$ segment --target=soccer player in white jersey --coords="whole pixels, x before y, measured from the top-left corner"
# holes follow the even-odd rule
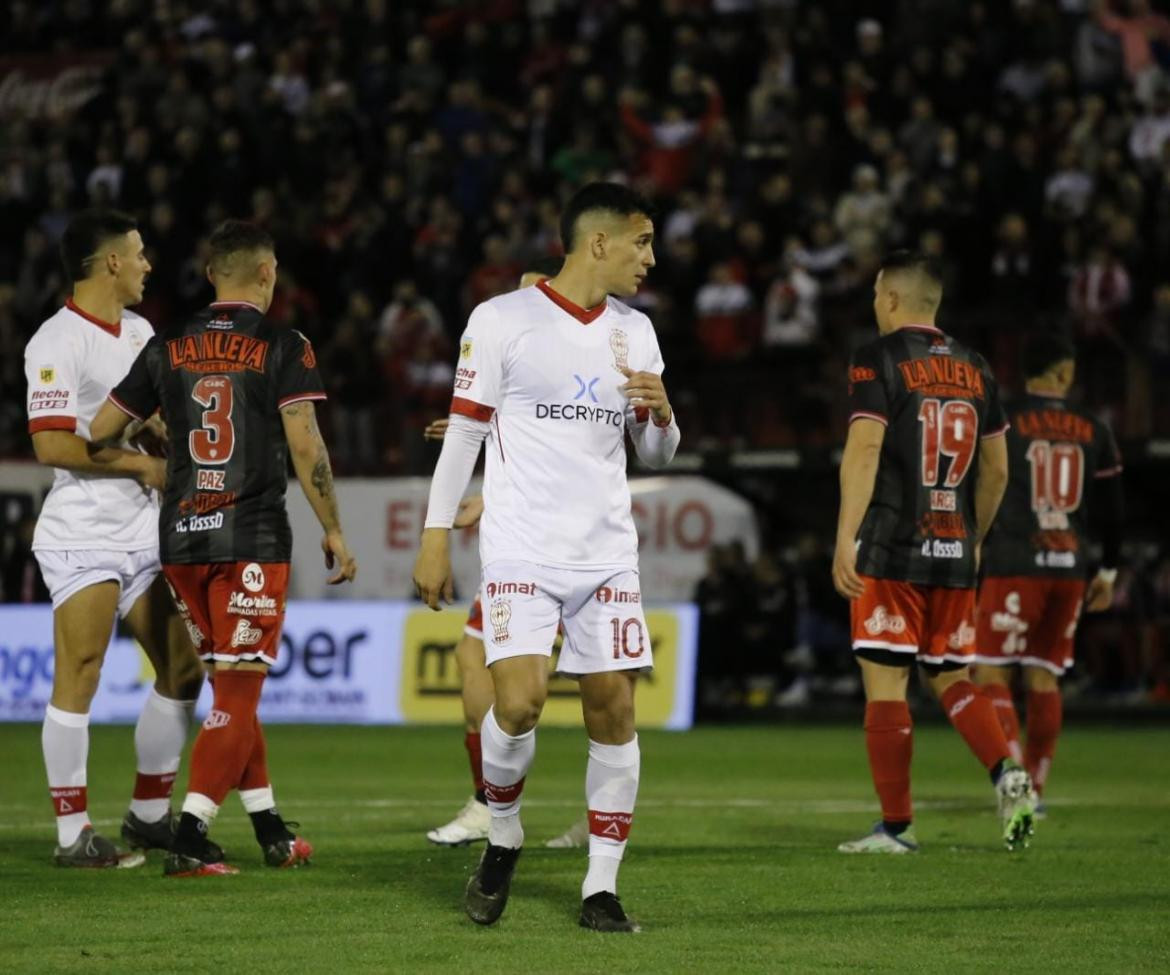
[[[157,677],[136,728],[137,776],[133,798],[122,825],[123,840],[135,848],[167,848],[171,831],[170,793],[202,680],[201,665],[159,573],[158,502],[152,490],[163,486],[166,463],[133,447],[93,447],[84,439],[99,408],[154,332],[149,322],[125,308],[140,302],[150,269],[134,219],[112,211],[86,211],[72,218],[62,238],[62,257],[74,289],[65,306],[42,324],[25,348],[29,426],[37,461],[55,468],[54,481],[38,519],[32,546],[53,601],[55,652],[53,690],[43,723],[42,744],[49,786],[57,817],[56,864],[77,867],[139,866],[141,854],[128,854],[92,829],[87,811],[88,712],[117,615],[146,651]],[[136,437],[158,439],[158,430],[147,426]]]
[[[452,594],[448,536],[481,445],[486,438],[485,505],[480,534],[486,651],[496,697],[481,726],[485,789],[491,815],[488,845],[466,889],[466,912],[476,923],[492,924],[503,912],[524,837],[519,815],[523,785],[535,753],[535,729],[546,698],[549,655],[559,622],[565,633],[559,664],[561,672],[578,675],[589,745],[586,793],[590,830],[588,871],[582,887],[581,926],[606,931],[637,931],[616,895],[616,878],[633,816],[640,765],[633,706],[636,673],[652,665],[638,575],[637,541],[626,474],[625,436],[628,432],[642,461],[659,468],[671,460],[681,437],[661,377],[664,367],[653,327],[645,316],[608,296],[634,294],[653,264],[653,226],[646,201],[623,185],[594,182],[577,191],[561,217],[566,263],[554,279],[486,301],[474,310],[462,338],[450,422],[436,469],[414,577],[420,594],[433,609]]]
[[[488,839],[490,815],[484,790],[480,728],[484,716],[495,700],[492,679],[486,664],[483,639],[483,621],[481,593],[477,591],[462,635],[455,650],[461,681],[461,699],[465,724],[464,744],[468,755],[474,793],[452,820],[427,832],[427,839],[434,844],[444,846],[463,846]],[[520,279],[518,288],[529,287],[555,276],[563,265],[563,257],[543,257],[531,263]],[[547,841],[545,845],[552,848],[575,848],[586,844],[589,834],[587,818],[582,817],[561,834]],[[456,529],[476,525],[482,515],[483,501],[481,494],[464,499],[453,524]],[[444,417],[429,424],[424,432],[425,439],[442,441],[450,420]]]

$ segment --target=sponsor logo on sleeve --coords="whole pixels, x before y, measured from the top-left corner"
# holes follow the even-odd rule
[[[473,349],[473,342],[470,340],[463,340],[460,345],[460,359],[468,359],[471,357]]]
[[[37,389],[31,393],[29,405],[29,413],[36,412],[58,410],[68,408],[70,396],[69,391],[60,389],[42,390]]]
[[[460,366],[457,368],[456,377],[454,384],[454,388],[458,390],[470,390],[476,375],[476,370]]]
[[[47,367],[41,367],[39,370],[39,381],[43,384],[48,385],[53,383],[55,378],[55,371],[54,367],[51,366]]]

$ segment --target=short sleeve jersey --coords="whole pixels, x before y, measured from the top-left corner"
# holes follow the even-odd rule
[[[461,340],[451,413],[488,422],[484,487],[485,511],[480,524],[481,563],[516,559],[560,568],[637,567],[637,540],[626,473],[625,431],[652,422],[646,410],[633,408],[619,390],[626,380],[621,368],[663,373],[664,365],[650,319],[612,298],[590,311],[575,305],[543,283],[485,301],[474,310]]]
[[[133,417],[145,417],[159,407],[167,424],[170,444],[166,490],[158,526],[163,564],[202,564],[240,561],[287,562],[291,555],[291,533],[285,505],[288,453],[280,410],[297,402],[326,399],[312,346],[300,332],[275,326],[252,304],[217,301],[182,326],[161,332],[148,344],[123,381],[110,393],[110,400]]]
[[[1059,398],[1028,395],[1008,407],[1012,428],[1008,435],[1009,485],[984,549],[985,574],[989,576],[1040,576],[1062,578],[1083,578],[1085,574],[1093,484],[1102,479],[1121,475],[1121,455],[1108,425]]]
[[[967,588],[975,586],[975,494],[980,440],[1004,435],[1008,426],[995,381],[984,359],[936,328],[909,325],[859,349],[850,368],[851,422],[864,417],[886,425],[873,496],[860,530],[857,572],[866,575],[936,587]]]
[[[88,438],[89,426],[114,385],[124,377],[153,334],[152,326],[142,317],[126,310],[118,323],[106,323],[81,310],[71,300],[38,328],[25,349],[29,434],[59,429]],[[34,551],[143,551],[157,547],[158,497],[130,477],[116,478],[56,469],[52,486],[37,521],[33,543]]]

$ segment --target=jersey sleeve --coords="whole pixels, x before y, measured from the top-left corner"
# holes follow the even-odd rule
[[[997,382],[987,363],[982,361],[981,368],[983,375],[987,404],[981,439],[988,439],[1005,435],[1010,425]]]
[[[149,366],[149,358],[157,346],[157,340],[152,338],[138,355],[127,374],[109,394],[108,399],[117,407],[135,419],[141,421],[152,415],[159,408],[159,396],[151,377]]]
[[[660,376],[664,374],[665,366],[656,334],[648,319],[645,324],[647,337],[644,361],[640,363],[631,363],[631,367],[636,371],[650,372]],[[645,424],[650,418],[650,411],[648,407],[627,404],[626,413],[626,426]],[[669,424],[662,425],[655,422],[655,426],[669,426]]]
[[[25,353],[25,367],[28,391],[27,396],[28,430],[30,434],[49,430],[76,431],[79,388],[81,375],[75,345],[60,336],[50,336],[41,331],[28,343]]]
[[[870,345],[858,350],[854,355],[849,370],[849,388],[850,423],[858,419],[871,419],[888,426],[890,405],[880,360],[880,353],[876,346]]]
[[[1105,423],[1098,421],[1095,425],[1098,442],[1097,457],[1097,468],[1093,474],[1094,478],[1103,478],[1114,477],[1120,474],[1123,469],[1121,454],[1115,438],[1110,427]]]
[[[323,381],[318,368],[315,352],[309,339],[296,329],[286,333],[282,357],[277,378],[277,400],[279,409],[304,401],[319,401],[327,398]]]
[[[499,405],[503,387],[503,350],[504,338],[498,314],[489,304],[483,303],[476,307],[470,315],[467,326],[461,338],[450,413],[485,422],[489,420]]]

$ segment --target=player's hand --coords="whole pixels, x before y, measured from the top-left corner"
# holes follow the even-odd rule
[[[672,411],[661,376],[651,372],[640,371],[636,372],[623,366],[620,370],[627,380],[619,389],[635,407],[645,407],[650,409],[659,424],[667,424],[671,419]]]
[[[1111,579],[1105,579],[1099,572],[1090,582],[1086,591],[1085,604],[1087,612],[1101,612],[1109,609],[1113,602],[1115,582]]]
[[[144,488],[157,490],[161,492],[165,490],[166,482],[166,472],[167,468],[166,461],[158,457],[144,456],[142,469],[138,476],[138,481]]]
[[[843,597],[849,600],[858,599],[864,592],[864,585],[856,570],[857,549],[852,542],[838,542],[836,547],[832,567],[832,576],[835,589]]]
[[[166,426],[157,414],[144,421],[134,433],[128,437],[128,442],[152,457],[165,458],[169,451],[169,443]]]
[[[423,531],[413,576],[418,596],[434,611],[440,610],[440,598],[449,603],[453,601],[454,591],[448,544],[448,529],[430,528]]]
[[[484,510],[484,501],[482,495],[474,495],[463,499],[460,503],[454,520],[453,527],[459,529],[470,527],[476,524],[480,519]]]
[[[444,417],[440,419],[435,420],[428,424],[423,433],[424,439],[428,441],[442,441],[449,425],[449,418]]]
[[[324,552],[326,568],[332,569],[337,565],[337,572],[326,581],[330,585],[335,585],[345,581],[353,581],[357,572],[357,563],[350,551],[341,532],[329,532],[322,538],[322,548]]]

